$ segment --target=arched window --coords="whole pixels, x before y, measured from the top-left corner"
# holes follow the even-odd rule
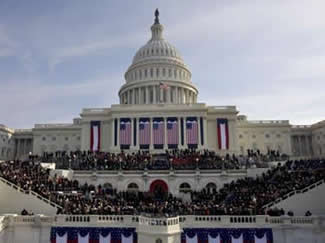
[[[111,183],[105,183],[103,186],[104,189],[113,189],[113,187]],[[131,182],[131,184],[132,184],[132,183]]]
[[[157,238],[156,243],[162,243],[164,242],[160,239],[158,239]]]
[[[127,188],[127,191],[130,192],[138,192],[139,190],[139,188],[137,184],[135,183],[130,183]]]
[[[215,183],[211,182],[206,185],[206,189],[209,194],[212,193],[214,193],[216,191],[217,187]]]
[[[191,191],[191,186],[187,183],[182,183],[179,188],[179,191],[183,193],[186,193]]]

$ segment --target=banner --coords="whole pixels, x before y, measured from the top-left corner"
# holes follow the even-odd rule
[[[273,234],[271,228],[184,228],[181,237],[181,243],[218,243],[222,242],[223,243],[273,243]]]
[[[137,243],[137,236],[135,228],[117,228],[87,227],[52,227],[51,230],[50,242],[53,243]]]
[[[197,118],[195,117],[188,117],[186,120],[186,135],[187,143],[191,148],[191,145],[197,145],[198,143],[198,125]]]
[[[131,122],[130,118],[121,118],[120,121],[120,132],[119,136],[120,144],[124,149],[128,149],[131,144]]]
[[[90,135],[90,150],[93,151],[99,151],[100,149],[100,139],[101,135],[100,130],[100,121],[91,121],[90,124],[90,130],[91,128]]]
[[[229,135],[228,124],[228,120],[226,119],[220,119],[218,117],[217,122],[217,133],[219,149],[222,150],[228,150],[229,148]]]
[[[164,132],[165,128],[164,119],[162,118],[153,118],[153,144],[155,149],[163,149],[163,148],[165,141],[165,134]]]

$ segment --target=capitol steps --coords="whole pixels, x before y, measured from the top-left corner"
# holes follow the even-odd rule
[[[276,207],[280,209],[283,208],[287,212],[290,210],[294,212],[295,215],[304,215],[308,209],[313,215],[325,215],[325,179],[323,179],[309,186],[299,190],[295,190],[268,204],[263,206],[266,208],[272,208]]]
[[[25,209],[29,212],[33,212],[35,214],[55,215],[58,208],[62,208],[60,206],[32,191],[27,191],[23,189],[1,177],[0,178],[0,196],[1,194],[0,203],[0,215],[3,214],[13,213],[20,214],[23,209]]]

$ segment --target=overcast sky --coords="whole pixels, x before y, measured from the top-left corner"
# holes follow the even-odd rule
[[[215,0],[199,1],[195,0],[127,1],[34,0],[22,1],[0,0],[0,123],[13,128],[31,128],[36,123],[58,123],[71,122],[74,117],[78,117],[82,108],[91,107],[107,107],[118,102],[118,89],[124,82],[123,76],[137,50],[149,40],[154,10],[158,7],[160,11],[160,22],[165,26],[164,37],[179,50],[192,73],[192,80],[199,90],[199,101],[212,105],[236,105],[241,114],[247,115],[249,119],[281,119],[290,120],[291,124],[310,124],[325,119],[325,0]]]

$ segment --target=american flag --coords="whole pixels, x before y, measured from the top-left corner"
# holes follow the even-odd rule
[[[148,118],[140,118],[139,123],[139,144],[142,145],[149,145],[150,143],[151,136],[150,131],[150,122]]]
[[[156,145],[163,145],[164,143],[164,123],[163,119],[154,119],[153,122],[153,144]]]
[[[169,145],[179,144],[178,143],[178,124],[177,119],[168,119],[167,122],[167,141]]]
[[[160,82],[159,85],[160,89],[162,89],[166,90],[170,87],[168,85],[162,82]]]
[[[131,143],[131,123],[130,119],[121,119],[120,122],[120,144],[123,145],[130,145]]]
[[[198,144],[198,124],[196,119],[190,119],[188,118],[186,122],[186,127],[187,143],[190,144]]]

